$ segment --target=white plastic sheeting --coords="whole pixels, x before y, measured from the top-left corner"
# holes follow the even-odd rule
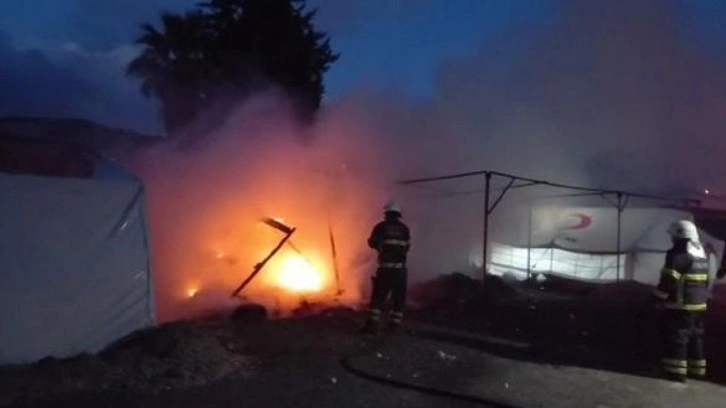
[[[656,284],[664,261],[665,253],[672,245],[667,230],[671,223],[679,219],[693,219],[692,214],[682,211],[657,208],[639,208],[625,209],[621,216],[621,237],[620,252],[617,251],[617,212],[616,208],[592,207],[539,207],[533,211],[531,245],[528,251],[528,240],[525,236],[518,242],[506,244],[492,243],[489,264],[490,273],[497,275],[511,275],[521,279],[527,276],[527,272],[549,274],[568,278],[596,282],[609,282],[619,280],[633,280],[647,284]],[[725,243],[700,230],[701,240],[709,255],[712,281],[719,267]],[[620,263],[618,271],[618,256]]]
[[[617,256],[613,254],[607,254],[603,255],[572,252],[554,248],[532,248],[530,253],[526,248],[494,243],[492,247],[489,270],[492,274],[499,275],[509,272],[517,276],[526,277],[529,263],[531,273],[545,273],[569,278],[593,281],[607,282],[617,280]],[[626,264],[626,255],[620,255],[621,266]]]
[[[60,358],[72,356],[84,352],[96,352],[118,339],[134,331],[154,324],[155,317],[145,214],[143,189],[139,180],[114,180],[53,178],[0,174],[0,337],[0,364],[27,363],[49,356]]]

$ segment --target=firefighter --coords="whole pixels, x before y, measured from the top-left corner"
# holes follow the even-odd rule
[[[379,330],[383,306],[390,294],[393,305],[389,321],[388,329],[392,331],[399,327],[402,322],[405,304],[407,287],[407,255],[411,245],[409,228],[401,220],[402,216],[400,208],[397,203],[391,201],[384,207],[385,219],[374,227],[368,240],[368,246],[378,252],[378,266],[376,274],[373,278],[373,287],[368,310],[368,318],[361,331],[368,333],[374,333]]]
[[[687,220],[681,220],[672,224],[668,232],[672,239],[673,245],[667,254],[658,285],[653,293],[660,307],[661,321],[662,358],[661,363],[667,377],[675,381],[684,382],[688,376],[702,378],[706,375],[707,363],[704,352],[704,317],[707,309],[709,278],[709,265],[707,256],[700,242],[698,231],[694,223]]]

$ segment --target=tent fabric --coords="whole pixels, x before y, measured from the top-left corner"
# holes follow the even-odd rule
[[[595,282],[609,282],[619,280],[633,280],[648,284],[656,284],[663,264],[665,253],[672,245],[667,231],[672,222],[681,219],[694,220],[693,214],[683,211],[664,208],[627,208],[621,214],[620,249],[618,253],[618,210],[612,207],[559,207],[550,206],[534,208],[532,216],[532,237],[521,237],[513,242],[492,244],[489,266],[491,273],[499,275],[510,274],[521,278],[527,275],[527,271]],[[710,259],[711,277],[715,277],[724,249],[724,242],[699,229],[702,243]]]
[[[134,179],[121,180],[57,178],[0,174],[0,255],[0,364],[29,363],[48,356],[63,358],[86,352],[97,352],[118,339],[134,331],[154,324],[155,316],[143,189],[141,183]]]

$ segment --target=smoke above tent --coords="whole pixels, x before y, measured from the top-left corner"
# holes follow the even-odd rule
[[[349,303],[361,300],[375,261],[364,241],[386,200],[397,197],[413,231],[412,280],[425,279],[467,266],[472,251],[481,251],[482,202],[481,181],[446,185],[451,191],[473,191],[470,195],[442,198],[438,192],[396,187],[396,180],[484,168],[577,185],[679,195],[708,189],[713,196],[726,189],[721,173],[722,130],[726,129],[724,65],[680,33],[675,5],[669,1],[638,1],[625,3],[564,1],[561,16],[552,25],[506,33],[482,46],[476,55],[442,62],[432,98],[415,100],[394,92],[357,89],[327,103],[316,125],[302,131],[291,121],[283,98],[273,92],[253,98],[191,148],[170,141],[144,151],[133,158],[133,168],[143,177],[149,193],[157,295],[161,320],[186,315],[191,292],[196,311],[217,305],[233,306],[229,294],[276,243],[280,235],[258,222],[261,217],[279,218],[298,229],[292,239],[300,253],[286,246],[249,289],[249,298],[286,311],[322,292],[327,300],[335,290],[327,286],[334,275],[328,231],[328,218],[336,234],[342,285]],[[492,224],[493,236],[513,234],[521,228],[522,216],[512,209],[527,203],[535,191],[506,197]],[[304,293],[280,286],[276,274],[286,270],[318,271],[323,290]],[[570,220],[584,225],[586,218]]]

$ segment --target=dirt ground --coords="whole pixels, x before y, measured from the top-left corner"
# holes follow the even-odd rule
[[[305,317],[252,323],[223,317],[165,329],[167,335],[141,337],[128,345],[102,354],[87,374],[88,362],[71,361],[0,370],[0,406],[35,407],[79,406],[90,407],[373,407],[460,407],[479,406],[502,407],[722,407],[726,396],[726,353],[721,345],[726,338],[720,305],[709,316],[709,353],[712,373],[707,381],[690,381],[684,386],[659,379],[655,315],[647,296],[647,288],[629,284],[594,287],[558,283],[512,288],[497,280],[486,283],[482,297],[481,283],[463,281],[437,292],[412,288],[412,295],[423,307],[409,314],[408,331],[392,336],[365,337],[354,333],[363,316],[350,310],[338,309]],[[468,402],[423,392],[415,387],[466,396]],[[85,377],[104,378],[126,366],[125,379],[111,376],[114,382],[92,381]],[[70,378],[77,387],[60,386]],[[211,366],[203,364],[205,355],[210,355]],[[188,354],[200,346],[199,356]],[[200,342],[189,342],[188,337],[204,339]],[[119,360],[135,360],[137,364],[126,364]],[[174,342],[167,341],[168,333],[173,333]],[[193,362],[191,368],[178,362]]]

